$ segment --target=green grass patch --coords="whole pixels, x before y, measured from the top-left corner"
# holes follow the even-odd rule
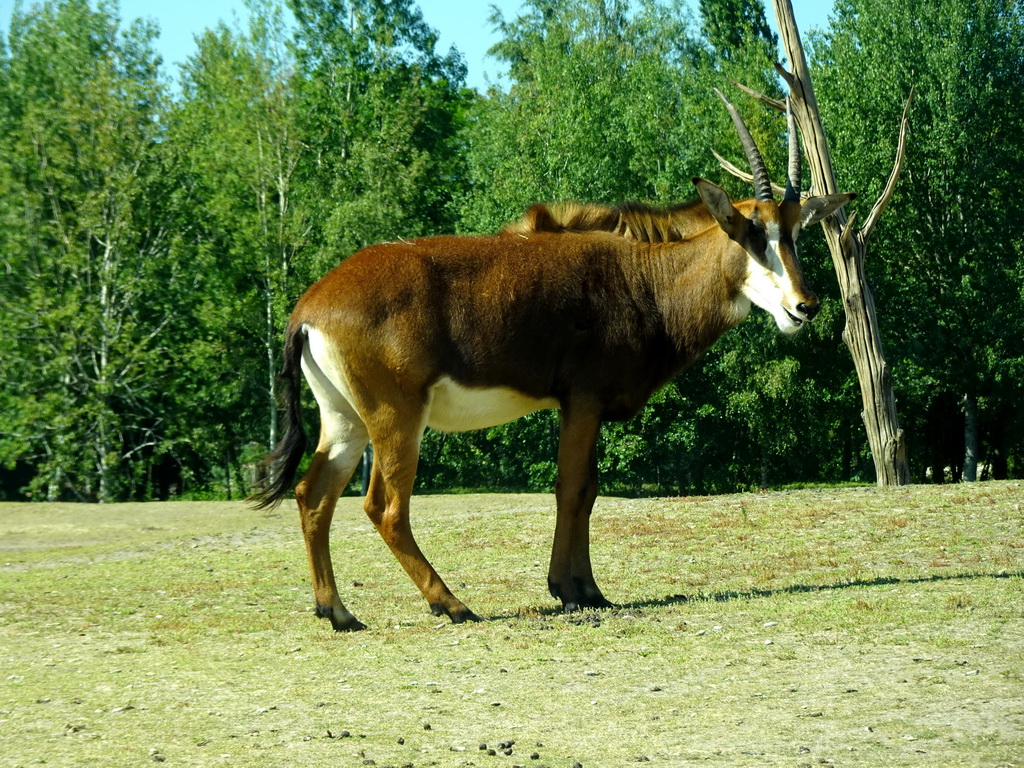
[[[546,568],[553,525],[553,500],[547,495],[433,495],[413,498],[413,524],[422,547],[456,594],[487,621],[458,627],[434,617],[362,513],[360,499],[342,499],[332,532],[332,551],[344,601],[370,630],[339,635],[314,617],[304,550],[293,505],[268,514],[221,502],[120,505],[0,504],[0,766],[136,766],[152,762],[190,766],[548,766],[712,765],[731,766],[1008,766],[1024,764],[1024,493],[1017,482],[891,489],[819,488],[705,498],[599,499],[593,523],[594,571],[617,610],[561,615],[546,592]]]

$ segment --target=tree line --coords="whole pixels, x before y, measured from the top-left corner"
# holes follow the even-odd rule
[[[741,199],[751,193],[717,166],[712,147],[741,166],[742,153],[712,87],[725,89],[743,112],[775,178],[785,174],[785,121],[729,84],[734,79],[773,96],[785,93],[772,64],[780,54],[760,0],[701,0],[696,16],[679,0],[527,0],[514,18],[491,17],[508,77],[482,94],[465,87],[465,63],[456,49],[444,52],[412,0],[249,0],[246,26],[219,25],[196,36],[196,51],[174,74],[155,52],[158,31],[149,21],[121,19],[115,2],[50,0],[14,9],[0,55],[0,499],[100,500],[245,496],[278,432],[276,378],[287,312],[308,285],[355,250],[377,241],[448,232],[493,232],[537,200],[680,202],[693,198],[692,176],[710,177]],[[1024,365],[1024,240],[1015,222],[1024,171],[1024,10],[1016,0],[837,0],[828,31],[810,34],[810,63],[841,186],[873,201],[887,182],[906,93],[915,88],[906,164],[895,197],[873,237],[868,266],[915,482],[1024,475],[1024,419],[1019,386]],[[800,239],[805,271],[825,303],[818,320],[795,339],[779,337],[768,317],[756,312],[628,423],[606,425],[599,459],[604,493],[694,494],[812,482],[872,481],[853,365],[841,341],[843,310],[821,233],[810,231]],[[557,419],[542,412],[480,433],[425,435],[418,483],[422,490],[549,488],[554,480]]]

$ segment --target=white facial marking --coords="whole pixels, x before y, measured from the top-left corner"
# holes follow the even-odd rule
[[[768,222],[766,226],[767,247],[765,253],[767,265],[761,263],[748,254],[748,273],[742,292],[753,303],[769,312],[775,320],[778,327],[783,333],[791,334],[799,330],[803,323],[797,312],[796,307],[800,300],[792,282],[792,276],[788,274],[779,255],[780,232],[777,222]]]
[[[553,398],[535,399],[508,387],[472,388],[463,386],[449,377],[443,377],[433,386],[427,423],[432,428],[447,432],[467,431],[503,424],[535,411],[545,409],[558,409],[559,403]]]

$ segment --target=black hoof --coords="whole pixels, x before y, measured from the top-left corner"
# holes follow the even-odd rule
[[[599,609],[605,609],[617,607],[605,598],[596,584],[591,581],[588,583],[574,577],[573,583],[577,593],[580,597],[579,601],[580,605],[588,608]]]
[[[332,625],[335,632],[354,632],[367,629],[366,625],[356,619],[352,618],[350,621],[344,622],[338,622],[332,621]]]
[[[601,596],[599,599],[581,599],[577,600],[563,601],[562,611],[565,613],[573,613],[585,610],[598,610],[616,608],[617,606]]]
[[[333,628],[336,632],[351,632],[363,630],[367,628],[364,624],[348,613],[340,617],[336,617],[333,610],[330,606],[316,605],[316,615],[320,618],[326,618],[330,620]]]
[[[483,620],[466,607],[462,609],[454,612],[449,612],[442,604],[431,604],[430,609],[432,614],[437,617],[444,616],[448,616],[453,624],[461,624],[467,622],[479,622]]]
[[[553,597],[562,601],[564,612],[569,613],[585,609],[606,609],[618,607],[613,603],[607,600],[595,585],[588,585],[577,579],[573,579],[573,588],[571,596],[566,596],[558,585],[549,580],[549,591]]]
[[[548,584],[549,592],[553,598],[560,600],[565,604],[568,602],[575,602],[574,596],[579,593],[573,588],[563,589],[561,585],[548,579]]]

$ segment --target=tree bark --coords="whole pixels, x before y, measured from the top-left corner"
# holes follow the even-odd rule
[[[366,496],[368,495],[371,476],[371,472],[373,460],[373,445],[368,443],[363,453],[362,464],[362,484],[361,495]]]
[[[873,296],[865,278],[864,263],[868,238],[891,195],[904,158],[907,114],[905,109],[896,162],[885,191],[876,203],[862,228],[854,229],[854,216],[848,217],[842,209],[822,222],[844,303],[846,322],[843,338],[852,355],[860,384],[863,406],[862,414],[874,462],[878,486],[904,485],[910,481],[904,434],[899,425],[889,367],[884,357],[877,321]],[[773,0],[782,43],[792,71],[788,72],[778,65],[779,72],[789,85],[792,108],[804,140],[805,150],[812,176],[812,195],[837,193],[835,177],[806,60],[795,21],[790,0]]]
[[[978,456],[978,433],[977,426],[978,416],[977,399],[968,394],[963,398],[965,420],[964,437],[965,453],[963,463],[963,482],[975,482],[977,478]]]

